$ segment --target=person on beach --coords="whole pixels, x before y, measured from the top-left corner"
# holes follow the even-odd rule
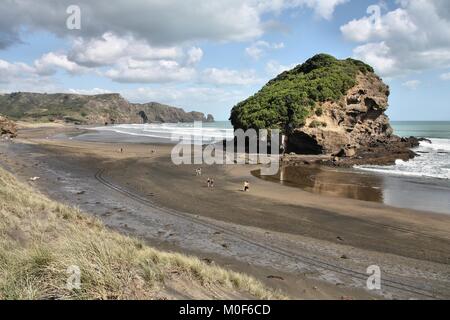
[[[249,190],[249,182],[247,181],[244,182],[244,186],[243,190],[244,192],[248,192]]]
[[[214,181],[212,178],[210,181],[210,187],[213,188],[214,188]]]
[[[123,153],[123,148],[120,148],[120,153]]]
[[[211,186],[211,178],[208,177],[207,182],[207,187],[210,188]]]

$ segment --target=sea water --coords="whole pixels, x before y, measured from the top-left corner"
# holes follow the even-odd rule
[[[234,135],[231,123],[224,121],[223,122],[201,123],[201,126],[191,123],[187,123],[137,124],[123,124],[92,128],[97,131],[106,131],[135,136],[145,137],[159,141],[168,142],[178,141],[185,137],[189,139],[194,143],[207,143],[219,141],[223,141],[225,139],[233,139]]]
[[[419,156],[412,160],[406,162],[401,160],[397,160],[396,164],[391,166],[357,166],[356,169],[384,174],[435,178],[444,179],[450,179],[450,122],[419,122],[391,122],[396,134],[402,137],[416,136],[429,139],[431,143],[424,141],[421,142],[419,147],[414,150]],[[211,141],[219,141],[233,138],[233,129],[230,121],[220,121],[209,123],[203,123],[201,128],[195,127],[193,123],[161,124],[125,124],[93,128],[99,131],[107,131],[134,136],[153,138],[162,141],[170,142],[173,138],[186,136],[191,137],[194,143],[205,143]]]
[[[414,136],[428,139],[432,142],[422,141],[419,147],[412,150],[419,155],[410,161],[397,160],[394,166],[357,166],[356,169],[374,172],[382,174],[410,176],[417,177],[425,177],[443,179],[450,179],[450,122],[415,122],[392,122],[395,134],[402,137],[407,137]]]
[[[295,171],[285,175],[282,181],[276,176],[272,177],[271,181],[298,187],[312,192],[367,201],[381,202],[392,206],[445,213],[450,213],[450,121],[448,122],[391,122],[396,134],[403,137],[415,136],[428,139],[432,142],[422,141],[419,147],[414,149],[418,156],[407,162],[397,160],[394,166],[359,166],[350,171],[341,171],[337,169],[321,170],[314,170],[310,168],[294,167]],[[170,143],[173,136],[187,135],[193,137],[197,143],[209,141],[233,138],[233,129],[229,120],[210,123],[203,123],[201,128],[195,127],[193,123],[164,124],[127,124],[92,128],[97,131],[108,133],[107,137],[112,141],[137,142],[157,142]],[[95,133],[83,135],[81,139],[94,141],[98,139]]]

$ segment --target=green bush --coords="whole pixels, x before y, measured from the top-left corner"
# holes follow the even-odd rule
[[[373,72],[372,68],[360,61],[352,59],[340,60],[326,54],[319,54],[308,60],[304,64],[300,65],[289,71],[283,72],[274,79],[268,82],[259,92],[233,107],[230,118],[235,129],[241,128],[245,130],[251,128],[255,129],[270,128],[283,130],[286,124],[290,123],[295,127],[303,126],[307,117],[311,114],[317,104],[326,101],[338,101],[352,87],[356,84],[356,75],[360,72],[364,73]]]
[[[310,128],[314,128],[325,127],[327,126],[327,123],[315,120],[311,122],[309,126]]]
[[[320,107],[315,110],[315,114],[320,117],[321,116],[323,115],[323,109]]]

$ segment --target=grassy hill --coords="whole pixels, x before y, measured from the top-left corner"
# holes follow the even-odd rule
[[[130,103],[118,94],[85,95],[71,94],[43,94],[35,93],[20,92],[0,95],[0,114],[3,114],[14,120],[28,120],[45,122],[59,120],[81,124],[125,123],[142,123],[142,117],[138,114],[143,111],[150,122],[182,122],[205,121],[208,120],[203,113],[197,112],[186,112],[182,109],[154,102],[142,104],[136,104]],[[208,121],[213,121],[212,115]]]
[[[106,228],[96,219],[78,210],[53,201],[40,194],[27,185],[19,182],[10,174],[0,167],[0,299],[172,299],[181,298],[225,299],[234,298],[280,299],[285,297],[270,290],[251,277],[223,269],[214,265],[208,265],[196,258],[183,255],[159,251],[148,246],[137,240],[121,235]],[[80,289],[69,290],[66,286],[68,277],[67,268],[74,265],[78,266],[81,272],[81,284]]]

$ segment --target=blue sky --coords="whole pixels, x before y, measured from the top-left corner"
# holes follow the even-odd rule
[[[0,92],[24,91],[45,92],[70,92],[88,94],[118,92],[131,101],[138,102],[156,101],[213,114],[219,120],[227,120],[231,106],[254,93],[278,73],[304,61],[315,54],[325,52],[340,58],[354,57],[371,64],[391,88],[390,108],[388,113],[392,120],[450,120],[450,2],[442,0],[363,1],[359,0],[263,0],[229,1],[168,0],[164,2],[149,0],[123,1],[57,1],[43,0],[37,9],[31,0],[24,1],[0,4]],[[81,30],[69,30],[66,26],[67,15],[66,10],[69,4],[77,4],[81,11]]]

